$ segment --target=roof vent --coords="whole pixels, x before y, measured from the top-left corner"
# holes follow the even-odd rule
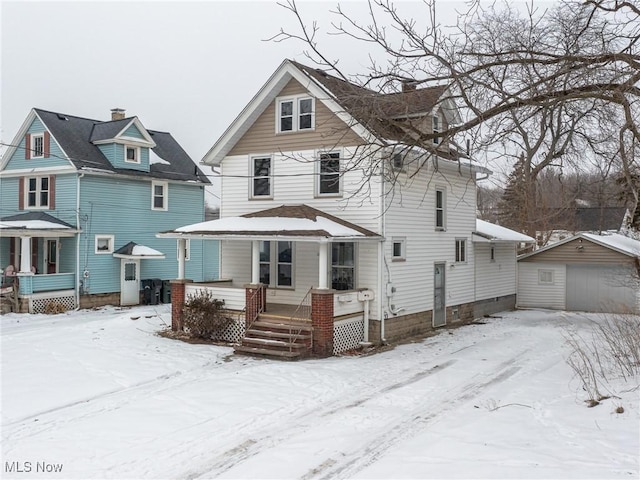
[[[58,119],[64,121],[68,121],[68,119],[65,115],[58,113],[57,116]]]
[[[117,120],[124,119],[125,117],[125,110],[120,108],[115,108],[111,109],[111,120]]]

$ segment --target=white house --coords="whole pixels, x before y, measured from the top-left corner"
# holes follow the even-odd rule
[[[315,69],[288,60],[283,62],[202,160],[204,164],[219,169],[221,180],[221,219],[180,228],[158,234],[181,239],[204,238],[221,239],[220,283],[206,285],[186,285],[185,295],[205,287],[226,301],[226,307],[247,313],[240,352],[269,353],[276,346],[286,351],[283,356],[295,356],[306,347],[291,347],[294,342],[312,346],[313,354],[328,355],[357,346],[362,341],[392,340],[420,333],[451,322],[473,320],[476,301],[482,302],[482,314],[515,306],[515,242],[533,240],[503,229],[497,232],[483,223],[476,227],[476,181],[491,174],[436,135],[460,119],[445,87],[405,88],[401,93],[383,94],[359,87]],[[413,148],[416,132],[430,133],[432,148]],[[483,272],[497,281],[477,281]],[[476,264],[476,248],[483,256],[483,262]],[[178,302],[173,315],[180,319]]]

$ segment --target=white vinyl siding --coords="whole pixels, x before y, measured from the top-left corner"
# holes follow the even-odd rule
[[[516,248],[514,243],[490,245],[486,243],[479,243],[473,243],[475,263],[476,295],[476,300],[482,300],[504,296],[516,294]],[[491,260],[491,250],[494,250],[494,260]]]
[[[566,266],[563,264],[548,264],[532,262],[518,262],[518,269],[517,306],[525,308],[538,308],[565,309],[566,301]],[[553,283],[542,283],[539,281],[540,277],[540,271],[553,271]]]

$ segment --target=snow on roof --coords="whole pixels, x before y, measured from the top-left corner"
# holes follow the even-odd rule
[[[475,233],[490,240],[522,242],[536,242],[533,238],[510,229],[478,219],[476,219],[476,231]]]
[[[43,230],[54,229],[58,230],[63,229],[71,229],[71,227],[57,223],[47,221],[43,220],[16,220],[8,221],[4,220],[0,222],[0,229],[16,229],[39,230]]]
[[[583,233],[582,236],[593,241],[633,256],[640,256],[640,241],[634,239],[626,236],[615,233],[616,234],[607,234],[601,235],[589,233]]]
[[[135,245],[132,250],[132,256],[164,256],[163,253],[152,248],[142,245]]]
[[[174,231],[182,233],[235,233],[240,234],[250,232],[261,233],[279,232],[284,235],[289,234],[304,235],[304,232],[311,233],[321,231],[325,232],[328,237],[366,237],[362,233],[321,216],[315,219],[276,217],[231,217],[199,223],[178,228]]]
[[[170,162],[167,161],[161,158],[153,149],[149,149],[149,163],[150,165],[159,164],[170,165]]]

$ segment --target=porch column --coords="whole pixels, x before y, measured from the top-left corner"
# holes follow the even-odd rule
[[[178,280],[185,280],[185,269],[186,247],[186,239],[180,238],[178,241]]]
[[[334,312],[334,291],[327,289],[321,290],[312,290],[312,314],[311,312],[313,331],[313,338],[312,351],[313,355],[321,357],[328,357],[333,355]]]
[[[260,241],[253,240],[252,243],[251,278],[251,284],[256,285],[260,283]]]
[[[319,270],[318,289],[328,289],[328,242],[321,242],[319,245]]]
[[[186,298],[186,284],[193,281],[183,278],[170,281],[171,285],[171,327],[173,331],[182,331],[184,328],[183,320],[184,314],[184,306]]]
[[[31,237],[20,237],[21,250],[20,273],[31,273]]]

